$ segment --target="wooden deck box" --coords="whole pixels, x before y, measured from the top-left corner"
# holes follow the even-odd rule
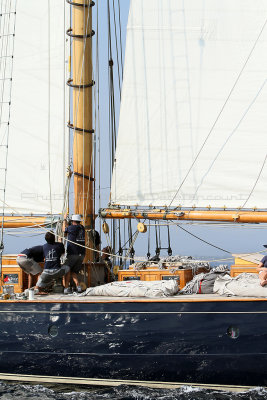
[[[235,277],[240,274],[243,273],[258,273],[258,271],[256,269],[258,263],[252,262],[240,257],[235,257],[235,264],[231,266],[230,271],[230,275],[231,277]]]
[[[2,258],[2,271],[1,278],[0,293],[2,293],[2,286],[10,285],[14,285],[14,293],[22,293],[28,286],[28,275],[18,266],[16,261],[17,255],[11,254],[9,255],[4,255]],[[37,276],[33,276],[33,285],[35,285],[37,281]]]
[[[16,293],[20,293],[24,291],[24,288],[26,288],[28,283],[27,278],[27,274],[23,272],[23,270],[17,265],[16,261],[17,255],[11,254],[13,255],[4,255],[2,259],[2,266],[1,283],[0,292],[1,294],[3,290],[2,287],[9,285],[15,286],[14,287],[14,292]]]
[[[193,274],[191,269],[179,269],[175,270],[165,269],[152,269],[150,266],[149,268],[140,270],[128,269],[130,270],[120,270],[118,273],[118,281],[130,280],[153,281],[157,280],[176,279],[178,280],[180,289],[182,289],[186,284],[188,282],[193,279]]]
[[[233,265],[232,264],[230,271],[230,275],[231,277],[235,277],[240,274],[243,273],[258,273],[257,269],[256,271],[257,264],[251,265],[246,265],[248,264],[242,265],[243,264],[235,265],[237,264]]]

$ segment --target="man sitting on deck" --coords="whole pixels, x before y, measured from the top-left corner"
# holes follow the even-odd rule
[[[51,232],[46,232],[45,239],[47,243],[43,246],[43,250],[45,259],[44,270],[40,276],[37,282],[36,287],[39,291],[38,295],[39,294],[48,294],[42,291],[42,290],[56,279],[63,277],[64,275],[68,273],[70,268],[66,265],[61,265],[60,260],[61,256],[65,253],[64,245],[61,243],[55,241],[55,235]]]
[[[261,286],[263,286],[267,285],[267,256],[264,256],[260,263],[259,264],[257,268],[257,269],[259,272],[259,277]],[[265,245],[263,246],[267,248],[267,245]]]
[[[33,279],[33,275],[37,275],[41,273],[42,269],[39,263],[44,261],[43,246],[33,246],[35,247],[28,248],[22,251],[17,257],[17,263],[22,270],[29,275],[28,278],[28,288],[31,288],[32,286]]]

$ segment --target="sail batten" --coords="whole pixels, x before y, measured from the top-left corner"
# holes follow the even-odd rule
[[[128,23],[124,74],[117,149],[111,191],[111,204],[146,207],[150,205],[158,207],[171,206],[180,206],[188,208],[240,209],[267,208],[267,167],[266,163],[267,91],[266,79],[267,59],[266,3],[260,0],[219,1],[209,0],[203,4],[196,1],[132,0]]]
[[[66,128],[64,107],[67,111],[68,98],[67,91],[64,90],[66,78],[67,65],[66,61],[68,44],[63,33],[65,29],[65,19],[68,20],[69,7],[61,0],[53,0],[53,2],[44,2],[33,0],[27,0],[27,8],[24,1],[18,1],[17,6],[14,55],[13,65],[10,125],[6,187],[6,196],[5,213],[45,215],[61,213],[63,208],[66,167],[68,160],[68,136]],[[5,182],[0,182],[2,188]]]

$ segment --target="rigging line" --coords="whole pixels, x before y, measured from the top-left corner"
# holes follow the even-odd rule
[[[48,132],[48,169],[49,187],[50,207],[50,211],[51,215],[53,215],[52,194],[51,173],[51,155],[50,151],[51,141],[51,115],[50,111],[51,93],[51,59],[50,30],[51,25],[50,16],[51,18],[50,11],[51,13],[50,6],[50,0],[48,0]],[[51,229],[52,227],[52,219],[51,221]]]
[[[100,83],[99,62],[99,5],[98,0],[97,1],[97,20],[96,47],[96,65],[97,87],[97,110],[96,108],[97,116],[96,121],[97,125],[98,147],[98,201],[98,205],[100,209],[101,207],[101,142],[100,115]],[[102,233],[101,226],[101,220],[99,217],[99,224],[100,244],[101,242],[101,237]]]
[[[208,134],[198,152],[194,160],[177,190],[168,207],[169,208],[172,204],[180,190],[186,180],[197,160],[207,142],[213,131],[229,100],[233,92],[239,81],[244,70],[262,34],[264,30],[267,23],[267,19],[266,19],[253,45],[246,59],[244,64],[239,73],[225,101],[214,122]]]
[[[125,251],[125,248],[127,251],[126,246],[129,242],[131,239],[130,237],[126,242],[126,238],[124,236],[124,245],[123,243],[122,247]],[[134,236],[137,232],[137,230],[136,230],[133,235]],[[118,254],[118,252],[115,253]],[[125,220],[124,221],[125,223]]]
[[[2,260],[3,242],[3,236],[4,230],[3,231],[4,218],[4,214],[5,206],[3,202],[3,206],[2,211],[3,211],[2,218],[0,244],[0,268],[2,268]],[[5,77],[6,69],[4,66],[4,73],[2,83],[2,89],[1,108],[0,119],[2,119],[3,98],[4,95],[5,79]],[[5,40],[1,34],[2,38],[1,47],[1,57],[3,53],[4,40]],[[4,16],[4,22],[3,35],[5,32],[5,23],[6,19]],[[3,60],[6,66],[6,59],[1,59],[0,66],[3,62]],[[6,175],[6,167],[4,171],[5,177]],[[4,186],[4,198],[5,196],[5,184]],[[1,19],[0,17],[0,22],[2,22],[2,21],[3,16]],[[5,5],[7,6],[7,1]],[[2,8],[1,6],[1,10],[2,12]],[[4,14],[8,14],[7,12]]]
[[[121,83],[120,68],[119,57],[118,46],[117,31],[116,22],[115,7],[114,0],[113,1],[113,11],[114,29],[115,36],[116,50],[117,65],[118,77],[118,81],[119,87],[120,99],[121,97]]]
[[[8,122],[6,136],[6,150],[5,165],[4,186],[4,191],[3,196],[4,202],[5,202],[6,198],[6,188],[7,176],[8,154],[9,133],[9,129],[10,125],[9,125],[11,110],[10,104],[9,103],[8,114]],[[15,35],[16,19],[16,10],[17,0],[15,0],[14,7],[13,29],[12,42],[12,56],[14,53],[14,47],[15,43],[14,39]],[[3,202],[2,211],[1,232],[1,236],[0,247],[3,247],[4,224],[4,218],[5,204]],[[12,80],[10,80],[9,93],[9,99],[11,103],[12,84]],[[12,57],[10,75],[12,78],[13,74],[13,68],[14,62]],[[7,29],[10,29],[10,14],[9,17],[9,28]],[[9,5],[10,7],[10,12],[11,10],[11,0],[10,1]],[[2,264],[3,263],[0,263],[0,269]],[[4,87],[3,90],[4,92]]]
[[[243,204],[241,208],[244,208],[247,203],[249,200],[254,191],[255,188],[259,180],[265,165],[267,157],[267,153],[265,156],[265,158],[262,165],[258,175],[254,184],[246,200]]]
[[[198,185],[192,198],[192,200],[195,200],[197,194],[205,179],[209,173],[212,169],[213,166],[224,149],[243,121],[247,115],[261,93],[267,81],[265,79],[263,83],[256,94],[244,112],[240,119],[227,138],[216,154],[208,168],[206,172],[202,177],[200,182]],[[241,207],[242,208],[245,206]]]
[[[121,21],[120,4],[119,0],[117,0],[118,4],[117,6],[118,10],[119,24],[120,41],[120,50],[121,64],[121,68],[122,82],[123,80],[123,64],[122,47],[122,38]]]
[[[148,233],[148,239],[147,254],[147,259],[149,259],[151,255],[150,250],[150,240],[151,228],[149,224]]]
[[[0,33],[1,43],[1,50],[0,54],[1,58],[0,63],[0,71],[2,70],[3,71],[2,75],[1,90],[2,95],[1,98],[0,119],[2,119],[3,105],[6,104],[10,107],[10,98],[8,102],[4,101],[5,86],[6,82],[6,73],[7,61],[6,57],[2,56],[7,55],[10,36],[11,34],[10,35],[6,35],[2,34],[6,31],[6,32],[9,32],[10,26],[10,14],[8,10],[10,11],[11,7],[11,0],[9,0],[9,10],[8,7],[8,2],[6,1],[5,7],[6,15],[4,16],[3,25],[3,33],[2,32]],[[13,60],[12,58],[12,62],[13,64]],[[12,35],[14,38],[13,33]]]
[[[224,249],[212,244],[213,243],[208,242],[194,234],[182,227],[178,224],[175,224],[177,227],[186,232],[190,235],[203,242],[211,246],[220,250],[229,254],[233,254],[229,251]]]
[[[110,140],[110,185],[111,183],[111,178],[114,162],[115,157],[116,137],[115,133],[116,129],[115,115],[114,106],[115,108],[114,101],[114,89],[113,72],[113,68],[112,45],[111,25],[110,16],[110,9],[109,0],[107,0],[107,7],[108,29],[108,42],[109,76],[108,74],[109,82],[109,118]]]

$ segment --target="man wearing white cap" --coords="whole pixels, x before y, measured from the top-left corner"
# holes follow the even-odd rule
[[[72,223],[70,226],[66,227],[64,233],[68,240],[67,245],[67,256],[66,260],[64,264],[70,266],[70,271],[65,277],[65,286],[64,293],[68,294],[72,293],[69,287],[70,278],[72,277],[75,284],[78,292],[82,292],[78,279],[78,273],[80,272],[85,254],[85,228],[81,223],[82,219],[79,214],[74,214],[71,219]]]

